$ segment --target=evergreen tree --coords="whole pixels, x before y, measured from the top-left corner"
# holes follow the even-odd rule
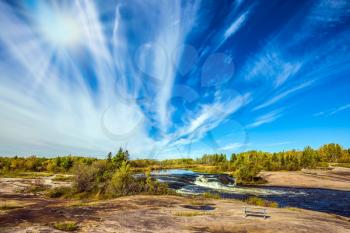
[[[112,152],[109,152],[107,156],[107,162],[110,163],[112,162]]]
[[[124,161],[127,162],[129,161],[129,156],[127,151],[125,152],[124,152],[121,147],[118,152],[112,159],[112,161],[115,166],[115,167],[119,168]]]

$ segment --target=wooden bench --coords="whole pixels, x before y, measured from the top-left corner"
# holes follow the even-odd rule
[[[245,217],[250,216],[248,215],[253,216],[263,216],[265,220],[268,216],[267,213],[267,209],[263,208],[255,207],[248,207],[244,206],[244,211]]]

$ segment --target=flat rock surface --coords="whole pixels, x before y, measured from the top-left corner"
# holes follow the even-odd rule
[[[330,170],[317,170],[307,169],[300,171],[290,171],[286,172],[282,171],[272,172],[261,172],[260,176],[264,178],[267,182],[264,186],[274,186],[289,187],[312,188],[319,188],[332,189],[337,190],[350,191],[350,168],[335,167]]]
[[[0,212],[0,232],[6,233],[21,232],[61,232],[53,228],[54,223],[59,221],[72,220],[78,222],[79,228],[78,232],[200,232],[269,232],[273,233],[280,232],[317,232],[321,233],[340,232],[350,232],[350,222],[349,218],[306,210],[282,208],[267,208],[269,218],[256,217],[252,216],[244,217],[243,208],[246,204],[240,201],[229,200],[204,199],[174,196],[154,196],[142,195],[122,197],[110,200],[83,203],[79,201],[55,199],[48,199],[30,196],[24,197],[18,194],[1,194],[1,200],[18,200],[31,203],[22,208]],[[201,210],[204,205],[206,210]]]

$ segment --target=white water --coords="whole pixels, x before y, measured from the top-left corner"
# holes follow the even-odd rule
[[[233,184],[229,184],[227,185],[223,184],[215,178],[208,179],[203,175],[199,175],[194,182],[194,184],[203,187],[205,187],[218,190],[230,190],[233,188],[235,188],[235,185]]]
[[[226,193],[248,194],[257,195],[287,195],[285,194],[292,195],[306,195],[306,193],[300,192],[288,191],[274,190],[261,188],[241,187],[237,187],[236,185],[232,184],[222,184],[218,179],[213,176],[211,176],[207,177],[203,175],[199,175],[194,181],[194,185],[211,189]],[[193,193],[193,185],[189,185],[182,188],[177,191],[180,193]]]

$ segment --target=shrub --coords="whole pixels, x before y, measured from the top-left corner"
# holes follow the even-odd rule
[[[76,192],[80,193],[83,192],[88,192],[92,191],[95,187],[96,170],[95,168],[81,163],[77,163],[73,169],[75,175],[73,179],[73,186]]]
[[[174,192],[167,187],[169,186],[165,183],[159,182],[152,178],[149,171],[146,172],[145,176],[134,177],[131,171],[130,166],[125,160],[121,165],[119,169],[114,173],[108,185],[106,196],[111,197],[127,195],[143,193],[146,194],[173,194]]]
[[[235,173],[236,181],[237,184],[252,184],[259,180],[256,177],[259,172],[260,172],[260,168],[255,164],[250,162],[251,163],[243,164],[237,169]]]
[[[256,197],[249,197],[243,201],[249,204],[258,206],[269,207],[278,208],[279,206],[277,202],[271,201]]]
[[[145,174],[145,179],[146,177],[145,185],[141,180],[141,184],[143,191],[149,194],[172,194],[173,192],[169,189],[167,184],[165,183],[159,182],[155,180],[155,179],[151,177],[150,170],[148,170]]]
[[[62,231],[74,231],[78,229],[78,226],[76,222],[72,221],[67,221],[63,222],[59,222],[54,224],[54,228]]]
[[[108,196],[112,196],[127,195],[132,193],[134,187],[135,182],[130,170],[130,165],[125,161],[123,161],[120,167],[113,175],[110,184],[109,182],[108,192]]]
[[[206,192],[204,193],[203,194],[204,199],[205,198],[220,199],[221,197],[219,194],[215,193]]]
[[[72,194],[72,190],[71,187],[57,187],[52,189],[51,189],[47,191],[46,196],[50,198],[54,198],[65,197],[70,196]]]

